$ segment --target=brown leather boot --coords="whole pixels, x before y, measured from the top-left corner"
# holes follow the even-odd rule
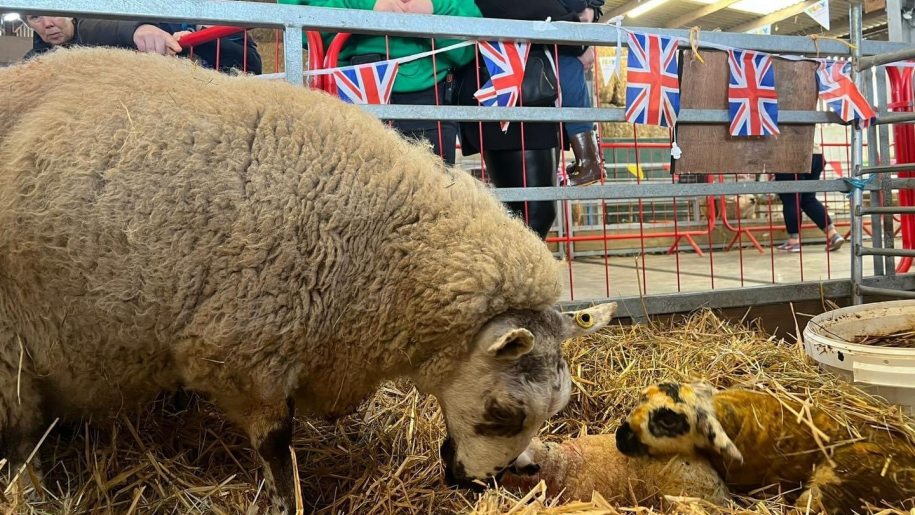
[[[570,137],[570,145],[576,161],[567,167],[567,171],[570,185],[575,186],[591,184],[600,181],[603,177],[603,168],[601,163],[599,147],[596,142],[593,130],[577,134]]]

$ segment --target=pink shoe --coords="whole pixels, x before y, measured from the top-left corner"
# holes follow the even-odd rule
[[[827,251],[831,252],[840,249],[845,241],[845,239],[837,233],[827,242]]]
[[[800,242],[792,243],[786,242],[776,248],[783,251],[789,252],[796,253],[800,252],[801,247]]]

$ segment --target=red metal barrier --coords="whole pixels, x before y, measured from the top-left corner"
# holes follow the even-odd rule
[[[321,69],[325,60],[323,41],[319,32],[313,31],[307,31],[308,53],[309,70]],[[331,78],[324,75],[315,75],[312,79],[311,88],[320,90],[325,89],[326,83],[331,82]]]
[[[219,26],[212,26],[198,31],[192,32],[181,37],[177,42],[183,47],[191,47],[219,39],[246,30],[244,27]]]
[[[896,112],[912,112],[915,99],[913,88],[913,69],[908,67],[886,67],[891,89],[891,101],[888,105],[888,110]],[[895,144],[895,159],[897,164],[915,162],[915,127],[909,124],[896,124],[893,128]],[[915,224],[911,215],[900,215],[903,248],[908,249],[915,248]],[[899,194],[899,202],[901,206],[910,206],[915,205],[915,192],[910,189],[900,189]],[[898,273],[908,272],[912,264],[912,257],[902,257],[896,267]],[[911,170],[898,173],[899,178],[907,178],[915,176]]]
[[[213,41],[217,41],[221,38],[248,30],[244,27],[222,26],[213,26],[183,35],[178,41],[181,46],[188,49],[192,53],[195,46]],[[309,69],[319,69],[323,66],[325,58],[323,44],[320,33],[315,31],[308,31],[306,35],[308,46],[308,57]],[[315,89],[323,89],[327,78],[322,75],[315,75],[310,86]],[[275,68],[279,69],[279,31],[276,31],[276,45]],[[217,47],[217,61],[216,65],[218,68],[219,50]],[[244,45],[247,46],[247,38]]]
[[[348,41],[351,36],[349,33],[338,33],[332,40],[326,51],[324,59],[323,66],[326,69],[338,67],[339,54],[344,44]],[[322,89],[333,95],[337,94],[336,82],[329,76],[325,76],[325,80]]]

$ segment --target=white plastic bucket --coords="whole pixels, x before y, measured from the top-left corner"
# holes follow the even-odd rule
[[[852,306],[827,312],[812,318],[805,327],[803,337],[805,352],[825,369],[853,383],[872,394],[880,396],[901,407],[908,413],[915,413],[915,348],[887,347],[849,343],[861,337],[878,337],[906,331],[915,331],[915,300],[902,300]]]

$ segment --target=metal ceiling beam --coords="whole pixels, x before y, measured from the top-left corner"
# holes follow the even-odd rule
[[[759,18],[750,22],[746,23],[727,29],[727,32],[735,32],[740,33],[758,29],[765,26],[778,22],[801,13],[808,8],[818,3],[818,0],[808,0],[808,1],[788,7]]]
[[[716,2],[682,16],[671,21],[664,26],[667,28],[678,28],[686,25],[694,21],[716,12],[720,10],[724,9],[740,0],[719,0]]]

